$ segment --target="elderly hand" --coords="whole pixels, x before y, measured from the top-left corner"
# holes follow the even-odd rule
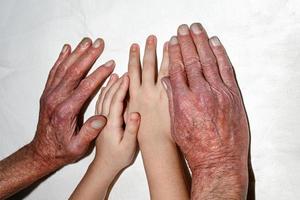
[[[85,38],[81,42],[71,54],[71,46],[65,45],[58,59],[50,72],[45,89],[40,100],[40,115],[36,134],[31,144],[43,160],[50,166],[61,166],[77,160],[83,156],[88,150],[91,143],[97,136],[106,123],[106,119],[100,115],[91,117],[83,125],[81,121],[82,111],[86,103],[97,89],[101,86],[107,77],[112,73],[114,66],[114,62],[110,61],[98,68],[88,76],[85,76],[104,49],[104,43],[102,39],[97,39],[93,44],[89,38]]]
[[[184,154],[188,162],[193,174],[192,193],[192,199],[240,199],[246,197],[247,189],[247,163],[249,136],[249,131],[247,119],[242,99],[234,74],[233,68],[224,48],[217,37],[208,38],[207,34],[201,24],[196,23],[191,26],[191,32],[187,25],[181,25],[178,30],[178,36],[172,37],[169,43],[169,54],[170,58],[169,73],[170,77],[161,79],[166,84],[169,100],[172,129],[172,134],[176,142],[180,147]]]

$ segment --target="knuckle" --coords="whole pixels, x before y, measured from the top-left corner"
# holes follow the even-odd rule
[[[201,60],[201,63],[202,67],[205,67],[203,68],[208,67],[216,66],[217,64],[217,62],[215,58],[211,56],[207,56],[209,57],[205,57],[205,58]]]
[[[185,66],[187,67],[192,66],[196,66],[200,65],[200,62],[198,57],[196,56],[190,56],[186,58],[185,61]]]
[[[169,74],[170,72],[170,75],[181,73],[185,72],[184,71],[184,66],[181,60],[175,60],[173,61],[172,61],[170,70]]]
[[[72,115],[72,111],[71,111],[72,109],[68,106],[62,106],[57,108],[56,108],[54,112],[53,118],[56,123],[59,123],[64,122],[69,119]]]
[[[41,98],[41,102],[45,107],[45,108],[49,110],[53,110],[55,109],[56,101],[54,97],[55,96],[49,95],[51,96],[45,96]]]
[[[95,81],[91,78],[87,79],[85,79],[81,81],[80,86],[83,90],[89,90],[89,89],[94,87],[95,83]]]

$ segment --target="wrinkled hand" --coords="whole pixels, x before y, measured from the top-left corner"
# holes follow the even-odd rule
[[[247,172],[247,161],[249,137],[249,130],[246,115],[241,96],[234,74],[233,68],[224,48],[216,36],[209,39],[206,32],[200,24],[193,24],[190,31],[188,25],[181,25],[178,30],[178,37],[173,36],[169,43],[169,54],[170,58],[169,73],[170,77],[161,80],[167,85],[167,91],[169,99],[172,129],[172,134],[176,142],[180,147],[184,154],[190,166],[193,173],[193,182],[198,180],[194,179],[194,175],[201,174],[203,183],[200,188],[206,188],[205,184],[209,185],[206,175],[207,173],[224,172],[231,175],[231,178],[237,176],[238,181],[242,184],[246,184]],[[214,181],[221,181],[223,174],[220,173]],[[193,200],[199,197],[192,191]],[[200,196],[204,199],[208,198],[208,196]],[[210,192],[216,189],[212,187]],[[195,190],[196,182],[193,186]]]
[[[91,117],[82,125],[82,112],[85,105],[93,94],[102,84],[108,76],[112,73],[114,66],[114,61],[107,62],[105,65],[98,68],[88,76],[86,76],[93,64],[103,51],[104,43],[102,39],[97,39],[93,44],[89,38],[84,38],[72,53],[69,45],[65,45],[55,64],[51,70],[43,93],[40,100],[40,111],[36,134],[33,140],[30,144],[42,160],[50,167],[56,168],[75,161],[82,157],[89,149],[91,142],[96,138],[98,134],[104,126],[106,122],[105,118],[99,115]]]

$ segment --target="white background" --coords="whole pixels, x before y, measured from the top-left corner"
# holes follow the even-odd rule
[[[144,45],[145,38],[150,34],[158,36],[160,56],[163,42],[176,33],[177,26],[183,23],[201,22],[211,35],[218,35],[224,44],[235,67],[238,79],[244,98],[251,126],[252,140],[252,161],[256,179],[256,194],[258,200],[273,199],[300,199],[300,132],[300,89],[300,1],[296,0],[205,0],[182,1],[142,0],[128,1],[122,0],[50,0],[46,1],[36,0],[0,0],[0,159],[4,158],[31,140],[35,131],[39,106],[38,101],[49,71],[64,43],[69,43],[74,47],[83,37],[88,36],[94,39],[101,36],[106,42],[105,51],[94,67],[114,57],[117,64],[116,72],[121,74],[126,71],[129,45],[134,42]],[[26,199],[66,199],[80,180],[93,156],[93,155],[75,164],[69,165],[56,173],[37,187]],[[138,157],[135,164],[124,172],[111,193],[111,199],[149,199],[147,184],[141,159]],[[94,100],[86,113],[87,117],[93,114]]]

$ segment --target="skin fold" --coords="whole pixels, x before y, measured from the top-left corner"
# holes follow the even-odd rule
[[[40,100],[40,108],[39,119],[35,136],[31,143],[28,144],[16,152],[0,162],[0,199],[4,199],[10,196],[45,176],[67,164],[76,161],[85,155],[91,147],[91,143],[95,139],[106,123],[105,117],[98,115],[91,117],[84,123],[81,122],[82,116],[81,112],[92,95],[112,72],[114,68],[114,62],[110,61],[98,68],[86,77],[86,75],[96,60],[101,54],[104,48],[104,43],[102,39],[97,39],[94,43],[88,38],[84,38],[72,53],[69,45],[64,46],[56,62],[50,72],[48,78],[45,88]]]
[[[192,172],[192,184],[191,199],[246,199],[248,183],[248,171],[247,166],[248,162],[249,130],[248,123],[240,92],[235,77],[233,68],[224,48],[217,37],[208,38],[207,34],[202,25],[198,23],[193,23],[190,28],[186,25],[181,25],[178,29],[177,37],[173,36],[169,43],[169,56],[170,60],[169,71],[169,76],[162,79],[167,87],[167,93],[169,98],[170,112],[172,128],[172,135],[174,139],[179,146],[188,162]]]
[[[110,185],[111,185],[115,177],[120,174],[121,170],[128,166],[133,162],[137,149],[137,136],[140,120],[140,114],[131,112],[126,123],[125,129],[123,128],[124,122],[123,115],[126,95],[129,85],[129,77],[126,75],[119,79],[114,73],[110,80],[99,96],[96,107],[96,113],[97,115],[101,114],[107,117],[107,123],[99,135],[96,140],[96,153],[94,159],[83,178],[69,199],[75,200],[77,199],[98,200],[105,199]]]
[[[185,175],[184,166],[176,145],[171,136],[170,121],[168,106],[168,100],[167,95],[160,80],[164,76],[168,75],[168,68],[169,62],[168,57],[168,47],[167,42],[164,46],[163,56],[160,71],[157,70],[157,61],[156,52],[157,38],[152,35],[147,38],[142,64],[140,61],[140,52],[138,44],[133,44],[130,49],[128,69],[128,73],[131,82],[129,88],[129,100],[126,112],[138,112],[141,116],[141,122],[138,134],[138,141],[142,156],[149,186],[151,199],[176,199],[180,200],[189,199],[189,183],[188,181],[189,175]]]

